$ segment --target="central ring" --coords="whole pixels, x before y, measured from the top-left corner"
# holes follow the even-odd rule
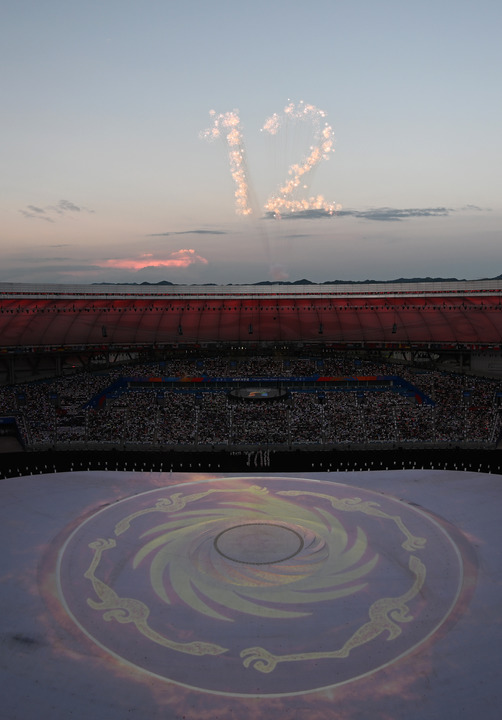
[[[227,559],[244,564],[261,565],[277,563],[287,560],[295,556],[303,549],[304,541],[300,534],[293,530],[284,526],[266,523],[248,523],[229,528],[221,532],[214,540],[214,545],[218,553]]]

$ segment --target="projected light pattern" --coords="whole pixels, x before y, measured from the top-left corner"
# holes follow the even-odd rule
[[[459,552],[445,530],[428,516],[394,499],[338,484],[289,478],[261,477],[259,486],[250,478],[233,478],[192,483],[146,492],[109,506],[89,518],[72,533],[62,550],[58,571],[61,600],[68,613],[87,636],[114,655],[144,671],[187,686],[224,694],[257,695],[294,694],[349,682],[390,663],[415,649],[441,626],[455,607],[462,582],[462,563]]]
[[[353,594],[364,586],[360,581],[376,564],[378,555],[365,556],[369,551],[365,534],[359,529],[352,543],[341,524],[334,517],[325,518],[322,526],[314,513],[298,512],[299,522],[283,524],[273,520],[284,515],[286,501],[269,497],[258,515],[254,507],[246,502],[236,501],[227,509],[222,505],[214,520],[205,516],[203,529],[199,512],[193,511],[154,527],[141,537],[153,537],[134,555],[133,568],[150,556],[150,576],[151,584],[159,598],[170,605],[176,596],[197,611],[210,617],[235,621],[232,610],[261,617],[281,618],[305,616],[311,613],[303,608],[306,602],[318,602]],[[267,493],[263,488],[250,488],[246,494]],[[186,545],[190,546],[190,563],[186,562]],[[211,601],[220,607],[219,612],[211,605]],[[236,526],[236,510],[240,521]]]

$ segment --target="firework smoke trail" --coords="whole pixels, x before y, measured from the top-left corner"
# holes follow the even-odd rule
[[[323,127],[321,123],[326,116],[325,112],[310,104],[306,104],[302,101],[297,105],[290,103],[284,108],[284,115],[288,118],[292,118],[304,121],[308,120],[313,124],[315,144],[310,148],[310,154],[300,163],[295,163],[289,168],[288,173],[292,177],[266,203],[265,210],[273,214],[276,218],[280,218],[282,212],[295,212],[313,209],[322,210],[331,215],[341,207],[334,203],[328,203],[322,195],[305,199],[294,199],[295,192],[307,175],[323,160],[328,160],[330,152],[334,152],[333,143],[333,132],[331,127],[326,121]],[[279,131],[283,122],[280,116],[275,113],[264,122],[262,129],[272,135],[276,135]]]
[[[237,110],[218,114],[212,109],[209,114],[213,119],[213,126],[202,132],[200,137],[211,141],[223,137],[228,147],[231,176],[235,184],[235,201],[237,214],[247,216],[252,214],[249,198],[249,189],[246,168],[246,160],[242,133],[239,115]]]

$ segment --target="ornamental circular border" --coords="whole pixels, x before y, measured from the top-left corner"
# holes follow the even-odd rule
[[[370,674],[408,655],[433,638],[458,606],[464,587],[462,554],[444,524],[424,511],[392,497],[338,483],[308,479],[259,476],[204,480],[147,491],[103,508],[77,526],[60,550],[57,568],[58,593],[64,609],[85,635],[114,657],[154,676],[194,689],[219,694],[249,696],[296,695],[345,684]],[[270,546],[270,537],[290,537],[277,528],[292,532],[299,540],[294,552],[282,551],[279,560]],[[237,538],[235,551],[222,553],[217,541],[224,535]],[[267,543],[259,535],[271,531]]]

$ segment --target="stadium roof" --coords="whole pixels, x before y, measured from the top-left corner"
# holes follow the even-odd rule
[[[502,294],[502,278],[488,280],[456,281],[448,280],[440,281],[372,282],[324,284],[307,283],[303,284],[204,285],[124,284],[106,284],[84,285],[0,283],[0,297],[22,297],[31,296],[54,297],[83,297],[87,296],[116,297],[146,296],[185,297],[227,297],[231,296],[254,297],[274,297],[343,296],[347,295],[352,296],[418,294],[452,294],[457,295],[463,293],[473,294],[491,292]]]
[[[0,348],[13,351],[42,348],[135,347],[133,346],[220,343],[317,343],[340,345],[395,346],[414,345],[431,347],[440,345],[497,346],[502,345],[502,280],[476,281],[330,285],[254,285],[250,286],[92,285],[34,285],[6,283],[0,285]]]

